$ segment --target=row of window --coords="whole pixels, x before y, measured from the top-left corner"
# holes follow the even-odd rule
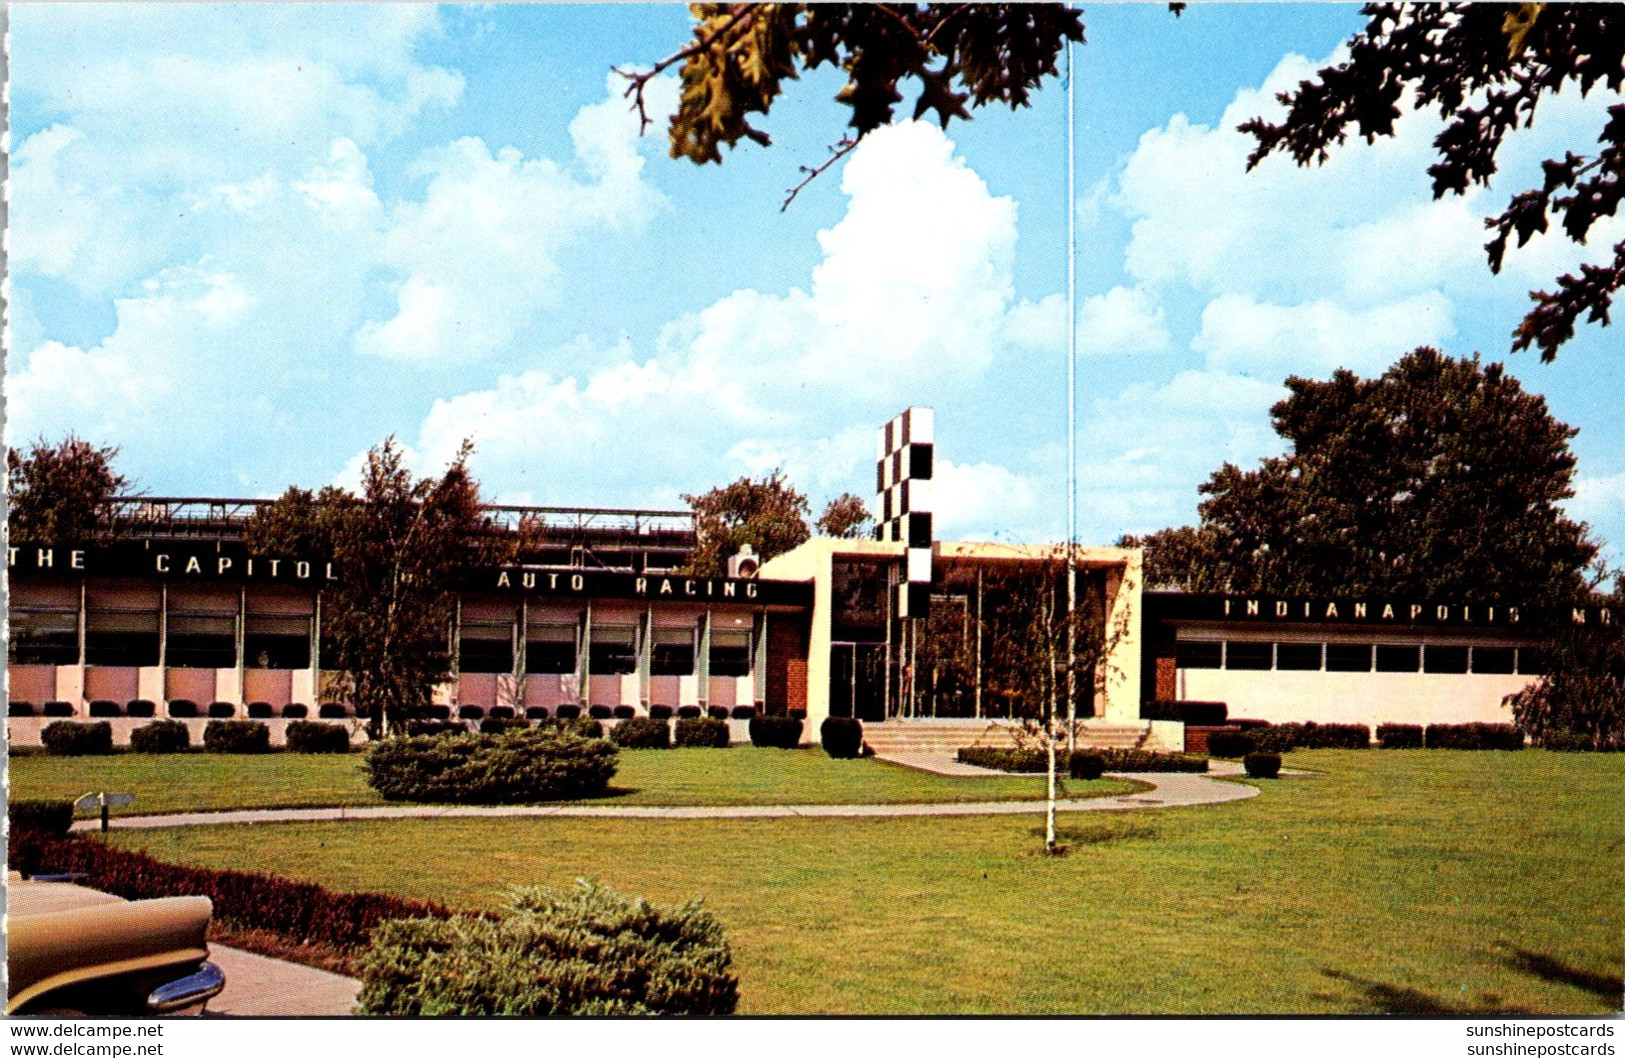
[[[1340,642],[1281,642],[1180,640],[1176,646],[1176,665],[1183,669],[1220,669],[1246,671],[1417,672],[1448,674],[1542,674],[1546,667],[1543,652],[1531,647],[1352,643]]]
[[[638,650],[635,627],[595,627],[587,653],[587,672],[592,675],[630,675],[638,672]],[[459,669],[468,673],[513,673],[515,662],[512,640],[472,630],[462,632],[459,644]],[[688,676],[696,674],[697,649],[692,629],[657,629],[650,650],[650,674],[654,676]],[[528,674],[570,674],[577,671],[578,651],[573,627],[565,627],[568,635],[558,634],[546,639],[528,639],[525,644],[524,671]],[[741,677],[751,675],[751,644],[748,630],[713,631],[708,656],[710,676]]]

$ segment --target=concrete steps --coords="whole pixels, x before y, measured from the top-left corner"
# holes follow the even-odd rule
[[[961,747],[974,746],[1013,747],[1017,745],[1016,730],[1008,721],[913,719],[864,724],[864,739],[877,754],[883,756],[942,754],[953,756]],[[1078,737],[1079,746],[1091,748],[1133,748],[1143,744],[1149,731],[1146,725],[1108,724],[1096,721],[1080,722]]]

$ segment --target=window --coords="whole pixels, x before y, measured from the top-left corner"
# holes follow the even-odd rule
[[[1319,671],[1322,667],[1323,643],[1281,643],[1276,645],[1276,667],[1280,670],[1305,671]]]
[[[716,677],[742,677],[751,675],[750,634],[749,630],[714,630],[711,635],[710,654],[710,675]]]
[[[1233,670],[1270,670],[1273,666],[1273,643],[1263,643],[1243,641],[1230,641],[1225,644],[1225,668]]]
[[[1522,647],[1517,650],[1518,655],[1517,660],[1519,674],[1545,675],[1549,672],[1549,656],[1546,650],[1534,647]]]
[[[1515,648],[1507,647],[1473,647],[1471,653],[1471,669],[1474,673],[1495,674],[1510,674],[1514,672],[1516,659]]]
[[[131,611],[93,610],[86,615],[86,663],[92,665],[121,666],[154,666],[159,664],[159,614],[152,610]]]
[[[168,621],[165,665],[180,668],[236,668],[236,616],[224,614],[182,614],[170,614]]]
[[[1430,673],[1459,674],[1468,672],[1468,646],[1453,646],[1427,645],[1423,654],[1423,670]]]
[[[1326,670],[1336,672],[1369,672],[1372,668],[1372,646],[1368,644],[1328,643],[1326,647]]]
[[[245,619],[245,667],[254,669],[289,670],[308,668],[310,663],[310,632],[311,620],[308,616],[286,615],[249,614]]]
[[[9,615],[10,635],[8,658],[9,664],[76,665],[79,660],[78,615],[76,610],[37,610],[13,609]]]
[[[514,666],[512,636],[512,624],[508,622],[492,622],[466,621],[460,626],[458,666],[460,673],[512,673]]]
[[[589,673],[593,675],[627,675],[637,672],[636,631],[635,626],[594,626],[592,634],[592,641],[589,653]]]
[[[525,655],[525,670],[527,674],[572,674],[576,672],[577,658],[577,626],[569,622],[543,625],[532,625],[528,628]]]
[[[1421,667],[1421,646],[1381,644],[1376,647],[1376,670],[1380,672],[1418,672]]]
[[[1176,645],[1176,667],[1184,669],[1220,669],[1222,660],[1222,643],[1216,642],[1181,640]]]
[[[655,628],[651,662],[651,674],[658,676],[685,676],[694,674],[695,663],[694,628]]]

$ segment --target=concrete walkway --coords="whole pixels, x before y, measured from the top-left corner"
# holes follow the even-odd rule
[[[309,809],[259,809],[112,818],[111,826],[116,829],[143,829],[211,825],[423,818],[527,818],[531,817],[661,819],[675,820],[781,818],[888,818],[1030,814],[1043,810],[1043,800],[927,804],[696,806],[674,807],[565,804],[532,806],[472,806],[411,804]],[[1209,775],[1177,773],[1123,773],[1121,777],[1138,780],[1153,788],[1126,795],[1060,801],[1057,809],[1067,812],[1124,810],[1212,805],[1257,797],[1257,787],[1218,780]],[[74,823],[74,830],[94,830],[99,824],[92,819]]]
[[[345,1016],[351,1014],[361,987],[356,979],[230,947],[210,943],[210,959],[225,973],[225,989],[207,1005],[206,1017],[326,1016]]]

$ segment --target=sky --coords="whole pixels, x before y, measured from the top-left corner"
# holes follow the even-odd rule
[[[1075,196],[1068,202],[1065,83],[1053,80],[1020,112],[987,107],[946,129],[907,121],[878,131],[781,211],[785,191],[840,138],[847,116],[829,70],[792,82],[764,124],[772,146],[743,145],[710,167],[667,157],[663,119],[677,99],[670,77],[651,85],[655,127],[642,135],[612,68],[647,66],[683,45],[691,28],[682,5],[227,5],[14,5],[11,9],[6,440],[14,445],[73,434],[120,449],[116,464],[146,495],[268,497],[295,485],[354,484],[367,450],[393,435],[420,474],[440,471],[467,436],[486,499],[522,504],[682,508],[682,495],[780,468],[815,506],[848,490],[871,500],[876,428],[910,404],[936,408],[938,537],[1046,542],[1066,537],[1067,219],[1076,216],[1079,539],[1089,544],[1197,520],[1198,485],[1226,460],[1247,468],[1284,448],[1267,414],[1290,374],[1323,379],[1339,366],[1374,376],[1419,344],[1500,362],[1580,433],[1573,517],[1587,521],[1614,565],[1625,564],[1625,367],[1620,331],[1586,325],[1551,365],[1507,350],[1532,290],[1620,239],[1625,220],[1597,228],[1590,249],[1540,236],[1492,277],[1483,260],[1483,219],[1540,177],[1539,160],[1593,143],[1611,96],[1560,94],[1504,146],[1493,186],[1434,202],[1426,173],[1437,116],[1407,114],[1393,140],[1349,143],[1318,169],[1274,157],[1248,174],[1242,120],[1279,112],[1273,97],[1327,63],[1362,22],[1352,6],[1194,4],[1176,19],[1163,4],[1087,6],[1088,43],[1075,49]]]

